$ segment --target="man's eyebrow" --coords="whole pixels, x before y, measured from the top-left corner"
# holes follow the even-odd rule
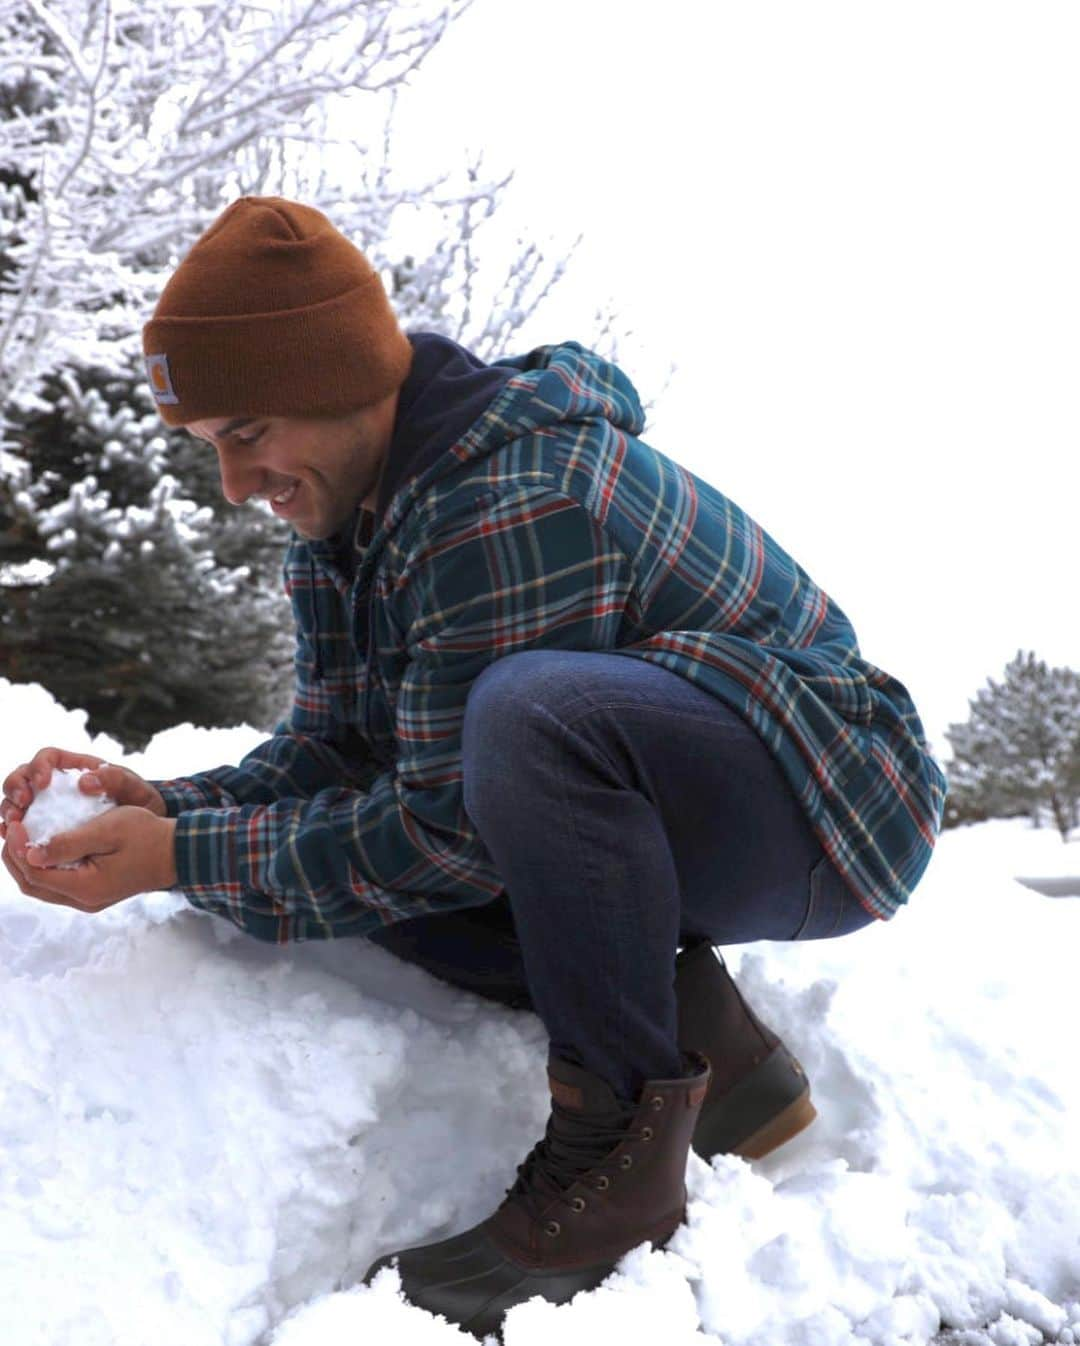
[[[209,440],[227,437],[228,435],[232,434],[237,430],[253,423],[258,418],[246,417],[240,417],[229,421],[215,433],[210,431]],[[208,436],[196,436],[207,440]]]

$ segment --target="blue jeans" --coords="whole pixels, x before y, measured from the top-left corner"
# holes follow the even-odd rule
[[[722,702],[676,673],[639,659],[605,653],[544,649],[508,655],[485,668],[469,690],[463,732],[464,804],[505,888],[490,904],[397,923],[371,936],[373,942],[459,986],[539,1013],[556,1054],[604,1077],[622,1097],[634,1100],[644,1080],[680,1076],[673,977],[677,946],[706,941],[715,945],[765,940],[808,940],[845,935],[873,921],[833,867],[775,759],[749,724]]]

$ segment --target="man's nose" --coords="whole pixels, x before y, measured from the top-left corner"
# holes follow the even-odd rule
[[[222,491],[226,499],[233,505],[242,505],[257,490],[261,482],[262,470],[253,464],[239,462],[224,451],[219,451],[219,466]]]

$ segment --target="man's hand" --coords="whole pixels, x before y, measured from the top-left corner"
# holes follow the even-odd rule
[[[97,912],[129,897],[174,886],[177,880],[174,853],[175,819],[159,818],[144,807],[121,805],[52,839],[46,846],[29,846],[25,826],[15,819],[8,823],[6,843],[0,858],[24,894],[51,903],[64,905],[86,912]],[[63,869],[53,867],[75,862],[77,868]]]
[[[88,794],[107,794],[119,805],[130,805],[146,809],[162,819],[166,816],[165,803],[159,791],[135,773],[123,767],[110,765],[98,756],[71,752],[51,747],[40,750],[30,762],[15,768],[3,782],[3,800],[0,804],[0,838],[13,821],[21,823],[34,796],[48,786],[54,769],[80,768],[88,771],[79,779],[79,789]]]

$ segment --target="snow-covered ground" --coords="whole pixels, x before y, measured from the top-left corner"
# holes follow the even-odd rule
[[[376,1255],[466,1228],[492,1211],[547,1118],[544,1032],[538,1020],[455,991],[360,940],[277,949],[247,938],[171,893],[134,899],[92,917],[23,897],[0,868],[0,1340],[13,1346],[349,1346],[364,1342],[452,1343],[474,1340],[401,1300],[395,1271],[360,1289],[355,1283]],[[1080,875],[1080,842],[1014,820],[945,832],[912,904],[894,921],[837,941],[725,949],[744,991],[808,1067],[819,1120],[766,1161],[690,1159],[688,1220],[666,1250],[636,1249],[603,1287],[559,1308],[533,1300],[505,1320],[506,1346],[687,1343],[712,1337],[730,1346],[895,1346],[936,1341],[965,1346],[1080,1342],[1080,1070],[1075,1043],[1079,899],[1044,897],[1014,881],[1017,875]],[[174,729],[158,736],[145,754],[128,756],[37,687],[0,682],[1,776],[46,744],[93,751],[154,778],[235,760],[261,737],[255,731]]]

